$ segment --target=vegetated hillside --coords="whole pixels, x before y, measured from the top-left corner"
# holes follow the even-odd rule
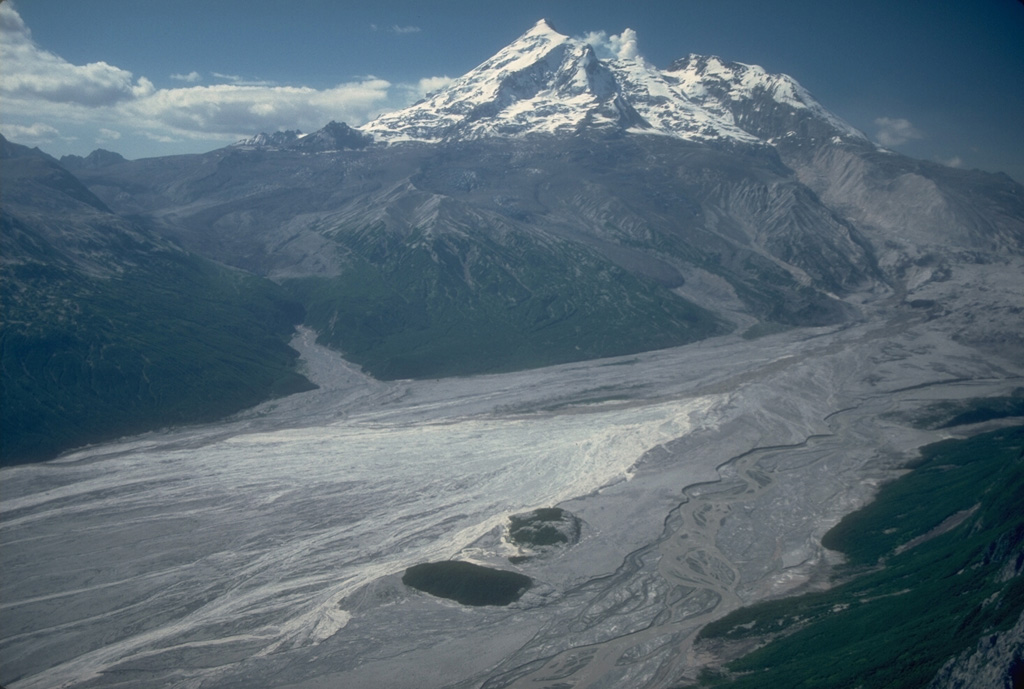
[[[843,520],[822,539],[825,546],[845,553],[848,562],[839,573],[844,583],[824,592],[777,600],[741,609],[705,627],[699,635],[706,650],[720,649],[721,642],[759,640],[769,642],[750,654],[726,664],[722,672],[705,672],[700,686],[740,688],[778,686],[815,688],[852,687],[895,689],[927,686],[947,661],[962,654],[969,658],[982,635],[992,635],[990,647],[1020,621],[1024,608],[1024,427],[1015,427],[960,440],[945,441],[924,448],[912,472],[881,488],[875,501]],[[998,686],[1023,674],[1019,653],[990,658],[986,674],[971,679],[969,686]]]
[[[815,200],[769,150],[719,150],[703,144],[651,137],[582,136],[567,138],[545,136],[523,141],[485,140],[434,147],[410,144],[303,155],[289,150],[230,148],[187,159],[136,161],[80,172],[82,179],[116,209],[146,214],[160,231],[191,250],[273,278],[302,300],[322,340],[381,377],[429,376],[498,371],[649,350],[696,341],[731,329],[725,312],[739,308],[753,320],[784,326],[840,323],[856,313],[842,296],[880,284],[870,248],[857,231]]]
[[[75,446],[170,425],[216,419],[271,397],[309,388],[311,384],[295,371],[296,355],[286,344],[303,311],[273,283],[184,252],[116,215],[52,158],[4,140],[2,164],[3,204],[0,220],[3,258],[0,273],[4,304],[0,336],[0,380],[2,384],[2,463],[42,460]]]

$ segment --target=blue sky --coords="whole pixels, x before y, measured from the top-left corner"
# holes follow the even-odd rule
[[[85,154],[100,146],[133,158],[210,150],[260,131],[294,128],[310,131],[333,119],[358,125],[384,111],[410,104],[428,90],[475,67],[545,17],[564,35],[617,34],[629,27],[637,32],[640,54],[659,67],[689,53],[712,54],[791,75],[809,89],[822,104],[882,144],[912,156],[964,167],[1006,172],[1024,182],[1024,4],[1018,0],[786,0],[666,0],[662,2],[518,0],[510,3],[388,1],[365,3],[319,0],[178,0],[174,3],[133,0],[2,0],[0,10],[0,130],[11,139],[56,154]]]

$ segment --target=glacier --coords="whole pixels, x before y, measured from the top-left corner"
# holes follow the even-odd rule
[[[737,117],[737,107],[748,101],[760,103],[759,108],[806,111],[827,124],[841,138],[867,143],[865,135],[823,107],[791,76],[769,73],[759,66],[725,61],[713,56],[690,55],[661,70],[637,54],[601,60],[586,40],[558,34],[546,20],[539,20],[530,30],[474,69],[410,107],[382,115],[358,128],[381,143],[423,142],[428,143],[496,137],[520,137],[536,135],[568,135],[600,128],[673,137],[692,142],[771,145],[770,138]]]

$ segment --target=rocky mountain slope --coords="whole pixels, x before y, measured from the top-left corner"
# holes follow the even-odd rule
[[[294,371],[296,354],[286,345],[294,323],[302,317],[301,306],[289,300],[276,285],[183,251],[139,225],[113,213],[66,170],[46,154],[0,139],[4,204],[0,213],[0,287],[4,296],[0,368],[3,385],[2,463],[44,459],[71,447],[162,426],[211,420],[272,397],[307,388],[311,385]]]
[[[797,135],[786,130],[771,134],[762,124],[767,115],[788,109],[793,120],[805,114],[824,132],[849,140],[866,141],[864,135],[826,110],[790,76],[768,74],[761,67],[723,62],[720,58],[689,55],[661,71],[639,56],[600,61],[589,43],[560,34],[543,19],[521,37],[448,86],[407,109],[383,115],[362,128],[380,142],[392,143],[406,141],[437,142],[500,137],[521,137],[536,134],[576,134],[587,131],[660,135],[693,142],[728,144],[765,144],[780,136]]]
[[[421,102],[357,128],[333,122],[317,133],[265,133],[208,154],[125,161],[106,154],[68,162],[91,192],[116,214],[137,218],[159,235],[197,254],[272,280],[302,304],[320,339],[381,378],[438,376],[509,370],[675,346],[736,329],[751,336],[785,327],[850,322],[883,298],[937,305],[933,287],[955,274],[958,263],[1003,260],[1024,250],[1024,191],[1007,177],[926,164],[880,149],[813,99],[794,79],[752,66],[692,54],[661,70],[636,57],[601,61],[587,43],[562,35],[543,20],[489,60]],[[1023,350],[1013,305],[989,313],[1001,351]]]

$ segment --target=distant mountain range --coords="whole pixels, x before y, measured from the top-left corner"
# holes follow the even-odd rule
[[[300,320],[316,330],[321,340],[380,378],[444,376],[506,371],[681,345],[735,330],[751,338],[781,328],[849,323],[883,302],[913,301],[913,288],[948,277],[952,264],[1024,253],[1024,189],[1005,175],[953,169],[884,151],[814,100],[794,79],[751,66],[693,54],[659,70],[639,58],[600,60],[586,43],[558,34],[544,20],[481,65],[422,101],[357,128],[333,122],[320,131],[263,133],[210,153],[128,161],[107,150],[59,161],[4,141],[3,290],[13,296],[4,316],[4,407],[25,412],[5,415],[4,461],[36,458],[120,432],[209,418],[302,386],[283,343]],[[153,392],[147,339],[156,336],[181,398]],[[998,346],[1024,352],[1011,304]],[[180,372],[210,369],[227,375],[202,384]],[[103,360],[113,371],[102,385],[94,380]],[[139,420],[122,409],[149,408]],[[191,345],[171,344],[172,333]]]

